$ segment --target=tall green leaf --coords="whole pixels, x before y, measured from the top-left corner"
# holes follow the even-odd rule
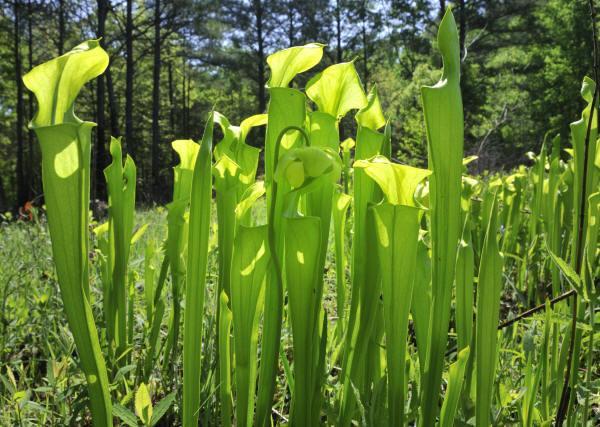
[[[189,245],[187,255],[188,272],[187,273],[183,341],[183,426],[196,426],[198,422],[198,414],[200,407],[200,389],[202,350],[202,333],[208,250],[212,193],[212,166],[213,112],[208,117],[193,170],[191,190],[189,221]]]
[[[497,201],[495,196],[490,209],[490,220],[488,224],[480,262],[477,292],[476,343],[476,423],[480,426],[489,426],[492,406],[493,388],[496,369],[497,343],[500,303],[502,284],[503,257],[499,250],[497,240]]]
[[[460,50],[457,28],[452,12],[448,8],[440,24],[438,32],[438,46],[443,59],[443,75],[436,85],[421,88],[428,143],[429,167],[435,173],[430,180],[430,227],[432,251],[432,304],[428,351],[425,370],[425,382],[422,387],[419,426],[430,426],[434,424],[439,410],[439,396],[444,360],[442,356],[446,350],[450,312],[450,304],[455,273],[456,258],[461,229],[461,216],[460,211],[463,146],[463,113],[460,86]]]
[[[24,85],[34,93],[38,103],[38,108],[30,125],[35,132],[40,142],[42,157],[42,177],[49,230],[52,242],[53,256],[66,315],[78,352],[82,369],[86,378],[93,422],[95,426],[112,426],[112,412],[108,378],[90,303],[88,252],[88,220],[90,173],[91,130],[95,124],[82,121],[75,116],[73,104],[83,85],[103,72],[108,64],[108,56],[96,39],[81,44],[68,53],[36,67],[23,77]]]

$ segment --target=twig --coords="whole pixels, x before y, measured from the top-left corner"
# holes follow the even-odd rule
[[[523,312],[515,317],[505,321],[498,325],[497,329],[501,330],[517,322],[518,321],[531,316],[536,313],[546,308],[546,303],[534,307],[528,310]],[[576,295],[576,291],[572,289],[554,298],[549,301],[550,306],[554,306],[555,304],[572,296]],[[446,352],[446,357],[457,351],[457,347],[453,347]]]
[[[532,315],[544,309],[546,306],[545,304],[541,304],[524,312],[513,318],[506,321],[502,323],[498,326],[498,330],[503,329],[511,325],[524,318],[530,317]],[[572,289],[554,298],[549,301],[551,306],[555,305],[556,303],[568,298],[576,294],[576,290]]]

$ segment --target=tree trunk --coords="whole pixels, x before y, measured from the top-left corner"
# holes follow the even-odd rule
[[[61,56],[64,52],[65,27],[65,13],[64,0],[59,0],[59,4],[58,19],[59,19],[58,26],[59,31],[58,38],[58,52]]]
[[[133,79],[134,73],[133,50],[132,37],[133,39],[133,25],[132,6],[133,0],[127,0],[126,9],[126,36],[126,77],[125,100],[125,142],[132,157],[136,158],[136,146],[133,140]]]
[[[190,133],[189,125],[190,121],[191,101],[190,103],[191,95],[191,86],[192,84],[191,79],[192,81],[191,76],[188,75],[187,82],[187,86],[185,98],[186,100],[185,106],[186,128],[187,130],[186,137],[189,137],[191,132]]]
[[[171,138],[174,139],[176,138],[175,122],[175,114],[174,91],[172,63],[170,60],[168,63],[168,78],[169,100],[169,104],[170,110],[169,119]],[[177,157],[175,151],[171,150],[172,157],[171,158],[171,165],[175,166],[177,162]]]
[[[29,129],[28,134],[28,183],[29,195],[31,199],[36,194],[37,186],[37,181],[36,179],[38,170],[35,166],[35,150],[33,130]],[[33,9],[31,0],[28,0],[28,68],[30,71],[33,67],[33,38],[32,31],[33,21]],[[29,118],[32,118],[34,113],[34,95],[30,90],[28,93],[28,114]]]
[[[185,56],[182,59],[182,89],[181,87],[182,92],[181,119],[182,119],[181,124],[182,128],[181,130],[183,137],[188,138],[187,114],[186,93],[187,95],[186,76],[186,72],[187,66]]]
[[[341,0],[337,0],[336,3],[335,17],[336,23],[336,62],[341,64],[343,55],[341,41]]]
[[[159,174],[160,170],[160,141],[159,126],[160,104],[160,77],[161,57],[160,50],[161,46],[160,33],[160,0],[155,0],[154,15],[154,45],[153,78],[152,111],[152,165],[151,169],[154,200],[158,200],[162,192],[162,187]]]
[[[17,150],[16,173],[17,195],[17,206],[20,207],[24,205],[27,200],[28,195],[24,171],[24,143],[23,136],[24,115],[22,75],[22,68],[20,46],[20,0],[15,0],[13,5],[14,15],[14,49],[16,96],[16,130]]]
[[[257,73],[258,93],[259,113],[263,113],[266,108],[265,86],[264,45],[263,22],[263,9],[261,0],[254,0],[254,4],[256,24],[256,36],[258,48],[257,53]]]
[[[104,181],[103,170],[107,164],[107,152],[105,144],[106,135],[105,134],[106,125],[105,116],[105,86],[104,75],[100,75],[96,81],[96,112],[97,116],[96,139],[96,148],[95,152],[96,156],[96,166],[95,175],[96,179],[95,186],[95,193],[92,200],[105,198],[105,185]],[[108,0],[97,0],[97,13],[98,17],[97,38],[101,39],[100,44],[104,46],[105,25],[108,6],[107,3]]]
[[[118,108],[112,77],[110,63],[105,72],[108,95],[110,118],[110,123],[111,135],[115,137],[121,136],[121,134],[118,122]]]
[[[445,0],[439,0],[439,13],[440,19],[444,16],[446,8],[446,4]]]
[[[466,5],[465,7],[466,0],[459,0],[460,17],[459,18],[459,37],[460,53],[460,57],[461,63],[465,58],[465,54],[466,54],[465,50],[466,30]]]
[[[5,212],[8,208],[3,182],[2,177],[2,175],[0,175],[0,212]]]
[[[366,29],[367,21],[367,9],[366,0],[363,0],[361,4],[361,17],[362,23],[361,27],[363,50],[363,56],[364,78],[363,83],[366,91],[368,88],[369,72],[368,63],[369,53],[368,46],[367,27]]]
[[[294,45],[294,30],[295,32],[294,23],[294,0],[290,1],[289,0],[287,4],[288,10],[288,37],[289,47],[295,46]]]

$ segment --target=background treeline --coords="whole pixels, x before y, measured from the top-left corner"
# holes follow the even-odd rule
[[[77,110],[81,118],[97,122],[93,158],[93,200],[106,198],[102,170],[108,163],[108,144],[110,135],[123,137],[125,150],[134,157],[138,168],[138,203],[162,202],[168,199],[174,154],[169,144],[174,138],[198,138],[207,110],[214,106],[234,123],[265,110],[267,95],[265,85],[269,75],[265,57],[276,50],[315,41],[328,45],[321,68],[335,62],[355,60],[366,87],[376,84],[384,107],[393,122],[393,153],[400,161],[420,165],[426,164],[426,144],[419,91],[420,86],[437,81],[440,58],[435,52],[435,28],[446,5],[453,4],[459,27],[463,66],[462,86],[465,112],[465,152],[479,155],[475,172],[491,169],[508,169],[526,160],[525,152],[537,149],[546,130],[560,131],[565,144],[568,123],[578,118],[581,101],[577,94],[582,77],[591,69],[590,25],[586,0],[376,0],[125,0],[0,0],[0,211],[23,205],[28,200],[42,200],[38,144],[26,126],[35,107],[33,97],[24,90],[20,77],[33,66],[66,51],[86,39],[99,38],[112,57],[108,72],[83,91]],[[343,121],[342,138],[354,135],[354,122]],[[262,135],[252,134],[248,143],[262,146]]]

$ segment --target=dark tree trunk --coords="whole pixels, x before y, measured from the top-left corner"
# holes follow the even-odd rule
[[[335,17],[336,25],[336,62],[338,63],[342,62],[343,52],[342,53],[341,36],[341,0],[337,0],[336,3]]]
[[[126,9],[126,36],[126,77],[125,100],[125,142],[131,155],[135,159],[137,151],[137,148],[133,140],[133,79],[134,73],[133,50],[132,37],[133,39],[133,27],[132,4],[133,0],[127,0]]]
[[[460,57],[461,63],[465,58],[465,54],[466,54],[465,50],[466,32],[466,5],[465,7],[466,0],[459,0],[460,17],[459,18],[459,37],[460,53]]]
[[[172,140],[176,138],[175,122],[175,112],[174,89],[172,63],[170,60],[168,63],[168,78],[169,100],[169,105],[170,109],[169,120],[171,136]],[[175,151],[171,150],[172,157],[171,158],[171,165],[175,166],[177,161],[177,157]]]
[[[35,166],[35,149],[33,132],[30,128],[28,131],[28,178],[29,198],[36,194],[37,184],[36,175],[37,177],[37,169]],[[33,67],[33,36],[32,32],[33,22],[33,12],[32,1],[30,0],[28,2],[28,68],[30,71]],[[28,93],[28,114],[29,118],[32,118],[34,113],[34,105],[33,94],[30,90]]]
[[[96,138],[96,160],[95,164],[96,168],[95,173],[96,180],[95,185],[95,194],[93,194],[93,199],[103,199],[105,196],[105,190],[103,170],[107,164],[107,152],[105,144],[106,135],[105,134],[106,127],[105,112],[105,84],[104,75],[100,75],[96,80],[96,113],[97,117]],[[97,0],[97,12],[98,18],[97,37],[101,39],[100,44],[104,46],[105,25],[108,8],[107,0]]]
[[[106,70],[105,74],[108,94],[109,107],[110,117],[110,123],[111,135],[115,137],[121,136],[118,120],[118,107],[112,78],[111,69],[109,65]]]
[[[369,55],[368,44],[367,27],[367,9],[366,0],[363,0],[361,4],[361,19],[362,21],[361,30],[363,49],[363,70],[364,78],[363,83],[366,91],[368,88],[369,72],[368,63]]]
[[[182,119],[181,124],[182,128],[181,131],[184,137],[188,137],[187,111],[187,98],[186,73],[187,67],[186,60],[187,59],[183,58],[182,71],[183,69],[182,76],[182,86],[181,91],[182,89],[181,118]]]
[[[259,113],[263,113],[266,108],[265,86],[264,45],[263,22],[263,9],[261,0],[254,0],[254,4],[256,24],[256,35],[258,48],[257,53],[257,73]]]
[[[3,183],[2,177],[0,174],[0,212],[5,212],[8,208],[7,202],[6,200],[6,196]]]
[[[152,177],[153,192],[155,200],[158,200],[162,192],[162,187],[159,174],[160,170],[160,141],[159,126],[160,104],[160,77],[161,57],[160,50],[161,46],[160,33],[160,0],[155,0],[154,11],[154,44],[153,77],[152,112],[152,165],[151,169]]]
[[[295,32],[294,23],[294,2],[293,0],[288,2],[288,39],[289,45],[290,47],[294,46],[294,30]]]
[[[59,0],[59,3],[58,20],[59,18],[58,27],[59,32],[58,37],[58,52],[61,56],[64,52],[65,30],[65,9],[64,0]]]
[[[446,8],[446,1],[444,0],[439,0],[439,15],[441,19],[444,16]]]
[[[188,74],[187,82],[186,97],[185,109],[186,125],[187,132],[185,137],[190,137],[190,121],[191,101],[190,103],[191,95],[191,78]]]
[[[19,207],[23,206],[27,200],[28,194],[24,171],[24,136],[23,132],[24,120],[23,88],[22,81],[22,68],[20,46],[20,0],[15,0],[13,5],[14,17],[14,50],[16,94],[16,129],[17,151],[16,172],[17,198],[16,202]]]

